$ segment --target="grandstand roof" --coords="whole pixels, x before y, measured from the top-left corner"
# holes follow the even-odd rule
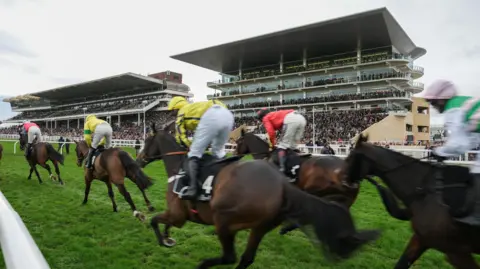
[[[53,89],[34,93],[32,95],[52,100],[67,98],[76,98],[90,96],[97,94],[107,94],[116,91],[130,90],[136,88],[142,88],[159,86],[164,85],[162,81],[157,79],[132,73],[126,73],[108,77],[75,84]]]
[[[215,71],[224,73],[238,70],[240,60],[242,60],[242,68],[245,69],[279,63],[279,55],[283,53],[285,62],[302,59],[303,49],[307,49],[308,58],[330,55],[357,50],[357,38],[361,37],[362,48],[366,49],[383,47],[392,45],[404,55],[410,55],[415,59],[427,53],[425,49],[417,47],[386,8],[381,8],[373,10],[290,29],[242,40],[171,56],[171,58],[179,60]]]

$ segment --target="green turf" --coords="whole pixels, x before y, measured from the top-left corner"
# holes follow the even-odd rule
[[[211,258],[220,254],[220,247],[212,227],[189,223],[181,230],[172,228],[172,235],[177,241],[178,245],[170,249],[157,245],[153,232],[148,226],[134,219],[128,205],[118,191],[114,189],[119,212],[113,213],[105,184],[94,180],[89,198],[89,203],[85,206],[81,205],[84,191],[83,170],[75,165],[74,151],[67,157],[65,166],[61,170],[66,186],[61,186],[48,179],[46,171],[39,167],[44,184],[40,186],[35,176],[28,182],[28,167],[21,151],[13,156],[13,143],[1,142],[4,146],[4,158],[0,166],[0,189],[20,215],[52,268],[103,268],[129,269],[136,268],[192,268],[204,258]],[[392,268],[401,254],[411,234],[409,223],[395,220],[387,215],[376,193],[372,187],[364,183],[358,199],[352,210],[358,226],[364,228],[378,228],[384,230],[381,239],[367,247],[355,257],[339,264],[328,264],[302,233],[297,231],[285,236],[278,235],[278,229],[267,235],[260,247],[255,263],[251,268],[303,268]],[[166,178],[162,162],[156,162],[145,169],[146,173],[156,181],[147,194],[158,211],[165,208],[165,196]],[[430,249],[412,268],[451,268],[440,253]],[[146,207],[139,191],[131,182],[127,182],[127,186],[138,208],[145,213]],[[237,237],[237,255],[240,256],[245,247],[247,232],[241,232]]]

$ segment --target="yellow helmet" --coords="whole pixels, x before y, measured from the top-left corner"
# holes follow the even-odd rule
[[[87,116],[85,120],[86,121],[88,121],[92,119],[96,119],[96,116],[93,114],[91,114]]]
[[[184,106],[188,104],[188,102],[185,98],[180,96],[176,96],[171,99],[168,105],[168,110],[178,110],[182,108]]]

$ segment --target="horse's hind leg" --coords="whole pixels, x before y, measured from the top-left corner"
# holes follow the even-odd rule
[[[29,175],[27,179],[30,180],[31,180],[32,174],[34,170],[32,166],[31,165]]]
[[[84,206],[87,203],[90,190],[91,184],[94,178],[86,173],[85,174],[85,188],[84,199],[82,203]]]
[[[58,162],[56,161],[52,161],[53,164],[55,169],[55,173],[57,174],[58,178],[59,181],[62,186],[64,183],[62,179],[61,180],[60,170],[58,164]]]
[[[448,262],[455,268],[458,269],[478,269],[480,268],[473,257],[470,253],[448,253],[446,254]]]
[[[127,202],[130,206],[134,216],[138,218],[142,221],[145,221],[146,218],[144,214],[139,211],[137,211],[137,209],[131,197],[129,192],[126,189],[123,183],[121,184],[116,184],[120,192],[124,197]]]
[[[43,183],[43,182],[38,171],[36,167],[36,165],[34,165],[33,168],[34,171],[40,184]]]
[[[229,225],[225,222],[217,223],[219,222],[215,221],[216,225],[216,232],[222,246],[223,256],[215,258],[205,259],[197,266],[197,268],[204,269],[219,265],[230,265],[235,263],[237,259],[235,249],[234,243],[235,239],[236,231],[231,231]]]
[[[108,194],[112,202],[113,211],[115,212],[119,212],[117,210],[117,206],[114,198],[114,194],[112,186],[112,184],[107,177],[104,181],[106,183],[108,191]]]
[[[235,269],[242,269],[246,268],[252,264],[253,264],[259,244],[265,235],[279,225],[282,222],[280,221],[276,222],[269,222],[265,224],[251,229],[246,249],[244,253],[242,254],[240,262]]]
[[[411,238],[408,244],[399,260],[394,268],[397,269],[408,269],[427,249],[426,247],[422,245],[418,235],[414,234]]]
[[[144,198],[146,204],[149,211],[151,212],[155,211],[155,209],[151,204],[151,203],[147,197],[144,190],[143,190],[139,188]]]
[[[42,164],[39,166],[41,166],[48,171],[49,175],[49,178],[53,180],[54,182],[55,180],[55,178],[52,173],[51,168],[47,163]]]

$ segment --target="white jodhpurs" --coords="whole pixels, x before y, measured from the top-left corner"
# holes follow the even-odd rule
[[[42,138],[41,137],[41,132],[39,128],[40,127],[32,126],[31,126],[28,131],[27,134],[27,143],[32,144],[36,136],[37,140],[37,143],[41,142]]]
[[[113,132],[112,128],[109,124],[105,122],[105,123],[98,124],[93,135],[92,143],[91,147],[95,149],[97,149],[98,146],[103,138],[105,138],[105,147],[106,149],[110,148],[112,139]]]
[[[205,112],[201,118],[195,132],[188,156],[189,157],[196,157],[201,158],[207,148],[211,144],[213,155],[218,158],[223,158],[226,154],[225,149],[225,145],[228,141],[231,130],[232,131],[234,124],[234,116],[228,109],[218,105],[214,105]]]
[[[285,117],[281,136],[278,143],[278,147],[284,149],[296,149],[297,145],[303,138],[306,125],[306,121],[305,117],[298,112],[294,111],[286,115]]]

